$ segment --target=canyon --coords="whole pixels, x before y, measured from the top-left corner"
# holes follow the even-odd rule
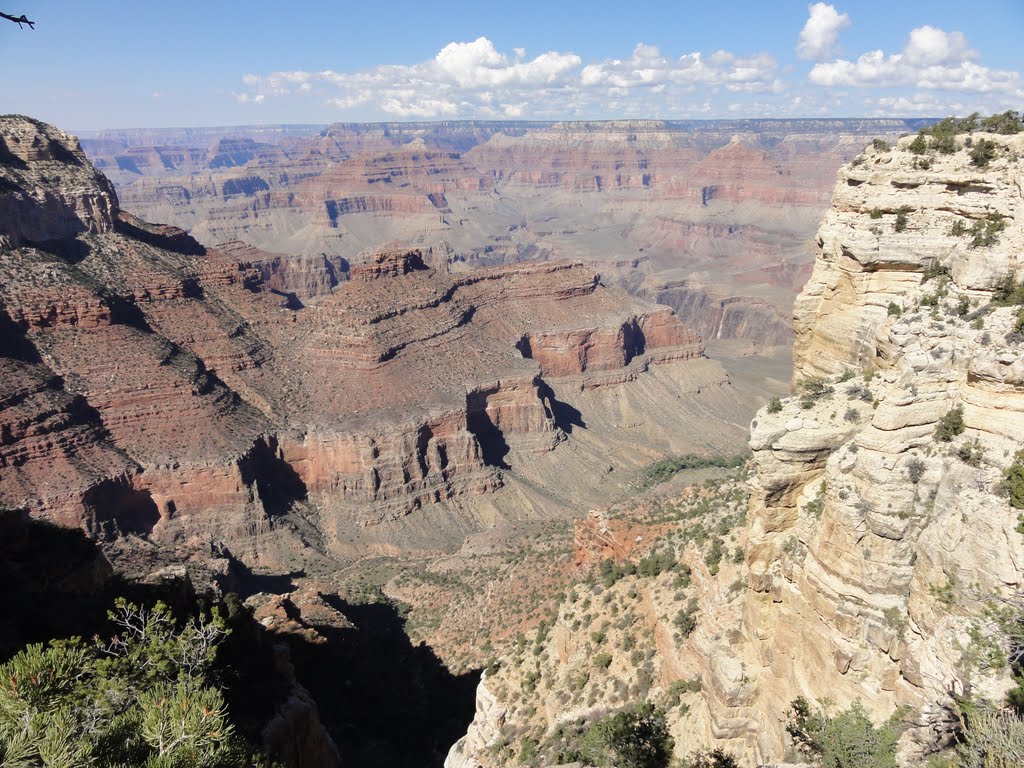
[[[791,339],[790,304],[809,274],[814,230],[828,202],[835,171],[874,137],[892,140],[925,124],[919,120],[807,120],[536,122],[340,123],[323,128],[299,127],[94,132],[83,137],[83,149],[116,186],[122,207],[143,219],[179,226],[210,248],[232,240],[302,258],[295,285],[334,283],[382,242],[393,240],[417,246],[432,265],[458,271],[523,261],[579,260],[600,271],[604,280],[641,297],[667,304],[725,360],[749,356],[751,344],[787,365]]]
[[[306,647],[292,672],[297,720],[279,720],[272,743],[285,744],[301,722],[310,737],[289,759],[316,752],[338,765],[333,738],[359,721],[370,735],[339,759],[439,762],[465,724],[454,706],[423,721],[422,752],[380,756],[390,737],[316,670],[350,668],[365,693],[392,651],[434,687],[466,696],[482,666],[474,721],[446,757],[449,768],[564,762],[582,728],[634,701],[662,706],[679,756],[714,745],[751,767],[797,759],[786,723],[794,698],[862,706],[875,723],[905,711],[898,762],[913,766],[954,743],[963,696],[999,701],[1013,684],[1005,668],[978,663],[973,644],[989,601],[1011,599],[1022,587],[1024,543],[1003,486],[1024,429],[1019,310],[1021,137],[962,132],[949,153],[905,135],[911,121],[787,121],[394,124],[111,132],[83,140],[27,117],[0,117],[0,504],[85,532],[117,573],[146,581],[176,574],[203,588],[241,592],[265,631]],[[710,460],[748,450],[751,460],[732,471]],[[975,164],[971,145],[992,141],[992,160]]]
[[[179,559],[210,560],[210,542],[254,568],[294,569],[306,550],[343,561],[374,554],[451,551],[471,532],[507,521],[564,517],[622,490],[638,468],[668,453],[728,453],[743,439],[736,408],[756,406],[757,393],[732,383],[721,365],[705,357],[701,340],[671,310],[605,286],[592,266],[570,261],[513,264],[460,272],[428,264],[429,253],[406,247],[382,247],[347,268],[344,280],[334,286],[307,263],[237,242],[210,249],[175,227],[149,224],[123,210],[110,183],[89,164],[74,138],[27,118],[4,118],[0,321],[3,325],[4,390],[0,491],[4,503],[123,544],[143,540],[128,559],[164,549]]]
[[[901,722],[897,764],[923,765],[962,737],[964,706],[999,706],[1014,683],[1007,667],[984,657],[985,637],[1000,638],[991,607],[1020,599],[1024,550],[1017,505],[1003,485],[1021,459],[1020,255],[1024,232],[1019,221],[1022,136],[964,131],[939,150],[936,138],[900,139],[895,147],[876,142],[841,170],[817,237],[814,269],[795,305],[794,395],[759,410],[751,424],[752,463],[737,476],[685,488],[669,487],[626,506],[610,507],[577,524],[575,562],[586,566],[546,624],[489,670],[479,686],[475,722],[448,756],[448,767],[562,762],[589,723],[640,699],[662,706],[678,757],[713,746],[727,750],[744,765],[771,765],[802,760],[787,726],[794,699],[831,703],[833,713],[857,703],[878,725],[895,713]],[[972,147],[991,141],[993,159],[979,162]],[[644,567],[641,557],[652,552],[670,566]]]

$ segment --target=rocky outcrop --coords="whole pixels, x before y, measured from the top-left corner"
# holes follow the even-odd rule
[[[1022,235],[1017,210],[1021,139],[973,134],[998,143],[998,157],[984,170],[971,167],[962,136],[953,155],[933,154],[925,168],[903,138],[894,151],[869,151],[840,172],[832,205],[818,234],[819,253],[813,275],[796,305],[795,379],[806,382],[804,398],[786,401],[780,413],[760,412],[753,423],[751,442],[758,468],[751,504],[748,592],[740,642],[733,642],[729,657],[742,661],[753,687],[732,687],[709,639],[707,664],[721,694],[709,700],[710,729],[763,759],[782,755],[786,736],[773,716],[798,695],[831,699],[843,705],[858,699],[880,718],[901,704],[911,707],[916,719],[903,747],[908,755],[937,748],[949,740],[952,698],[972,686],[975,694],[999,698],[1006,678],[970,668],[961,651],[971,644],[966,632],[986,596],[1020,590],[1024,544],[1015,529],[1017,516],[999,490],[1002,473],[1019,445],[1024,409],[1014,372],[1019,365],[1018,341],[1011,331],[1018,310],[994,302],[994,288],[1017,270]],[[975,222],[1006,222],[993,243],[955,234],[958,220],[968,231]],[[965,428],[948,443],[935,437],[939,421],[954,409],[962,409]]]
[[[2,499],[113,539],[127,532],[168,547],[196,552],[219,540],[246,562],[287,560],[279,518],[302,506],[327,547],[354,554],[356,532],[364,546],[413,547],[430,527],[433,546],[453,546],[480,521],[477,506],[501,505],[504,514],[536,514],[532,501],[518,490],[487,502],[525,473],[541,487],[559,474],[559,446],[594,417],[594,456],[614,455],[638,427],[664,447],[629,453],[625,466],[646,462],[653,453],[698,438],[659,414],[663,390],[696,406],[686,418],[709,419],[729,402],[727,377],[703,356],[700,341],[671,311],[603,286],[596,271],[572,261],[513,265],[457,274],[429,267],[418,249],[388,247],[363,255],[353,267],[325,256],[293,260],[236,242],[208,249],[179,229],[149,224],[121,211],[110,196],[111,226],[80,230],[59,249],[31,243],[0,249],[0,309],[6,337],[2,363],[6,370],[0,456],[13,469],[0,475]],[[43,172],[60,174],[49,154],[15,164],[0,203],[31,197]],[[65,143],[72,168],[91,175],[72,139],[38,126],[38,136]],[[628,423],[604,423],[605,398],[621,396]],[[588,483],[583,474],[562,503],[569,508]],[[415,511],[417,525],[399,536],[392,528]],[[735,441],[739,428],[714,435],[709,443]],[[34,123],[16,120],[3,130],[26,132]],[[108,193],[104,180],[82,198]],[[400,175],[382,160],[381,173]],[[68,201],[69,217],[82,206]]]
[[[999,637],[984,615],[986,600],[1019,595],[1024,577],[1024,537],[1001,484],[1024,429],[1018,297],[1022,231],[1018,208],[1023,138],[976,134],[958,137],[955,153],[914,155],[907,137],[889,152],[871,149],[839,173],[833,204],[819,231],[815,271],[795,307],[797,396],[760,411],[750,425],[754,467],[746,523],[734,536],[739,549],[730,565],[693,550],[707,532],[693,533],[694,519],[708,512],[707,504],[681,511],[679,501],[658,508],[681,519],[654,548],[666,548],[689,565],[692,594],[653,581],[605,580],[604,591],[584,582],[563,603],[554,625],[536,634],[534,655],[514,653],[487,687],[476,720],[449,757],[449,766],[510,764],[517,752],[509,734],[527,733],[543,743],[580,718],[593,718],[623,701],[622,668],[650,685],[647,699],[665,703],[678,751],[719,745],[748,765],[776,764],[792,749],[785,716],[795,697],[831,701],[839,711],[859,701],[878,722],[905,705],[910,723],[899,744],[898,763],[908,766],[949,745],[959,727],[954,701],[965,694],[1000,702],[1011,682],[1006,670],[978,664],[975,627]],[[593,516],[578,530],[581,549],[614,559],[621,556],[615,521]],[[673,680],[699,680],[700,693],[677,711],[667,693]],[[996,142],[995,158],[982,170],[969,161],[967,140]],[[628,657],[619,633],[642,620],[647,646]],[[686,637],[667,641],[672,626],[694,628]],[[532,692],[559,706],[537,707]],[[593,661],[598,645],[605,654],[597,670]]]
[[[112,231],[117,213],[117,198],[112,185],[90,165],[76,139],[54,128],[25,117],[5,118],[0,131],[0,169],[3,195],[0,199],[0,242],[6,241],[9,248],[31,243],[58,245],[82,233],[95,234]]]

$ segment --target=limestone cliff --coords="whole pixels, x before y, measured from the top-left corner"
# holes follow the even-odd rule
[[[1024,230],[1019,219],[1022,138],[977,134],[959,137],[956,153],[914,155],[907,136],[891,152],[872,149],[840,172],[831,207],[819,231],[815,272],[796,303],[795,377],[806,392],[774,414],[762,409],[753,423],[751,442],[758,468],[751,505],[748,593],[740,641],[728,656],[743,661],[754,685],[747,690],[722,684],[720,697],[709,702],[709,726],[720,735],[741,739],[756,756],[778,756],[785,740],[776,716],[797,694],[847,703],[860,699],[879,717],[904,703],[919,714],[904,746],[907,754],[940,746],[948,734],[952,696],[973,685],[976,692],[997,698],[1005,679],[973,673],[962,659],[969,617],[978,611],[980,596],[1017,591],[1024,576],[1024,540],[1015,529],[1016,515],[998,486],[1020,443],[1024,418],[1019,337],[1011,333],[1019,309],[1000,305],[998,287],[1019,270]],[[983,169],[971,165],[965,142],[995,141],[998,156]],[[962,408],[964,429],[947,443],[935,436],[939,422]],[[723,679],[713,658],[707,645],[712,674]]]
[[[450,755],[448,766],[504,764],[517,754],[513,736],[523,733],[547,743],[577,720],[629,701],[618,682],[593,682],[601,673],[582,661],[609,639],[603,668],[644,674],[644,696],[667,706],[678,753],[708,745],[723,746],[749,766],[784,760],[791,746],[784,724],[794,698],[830,699],[841,709],[859,700],[878,721],[905,705],[912,714],[899,748],[900,763],[908,765],[947,745],[956,726],[954,699],[967,693],[999,702],[1010,683],[1006,670],[982,668],[972,660],[972,629],[987,598],[1019,594],[1024,576],[1024,537],[1001,485],[1024,436],[1024,371],[1019,279],[1024,232],[1020,214],[1024,136],[958,135],[953,153],[911,151],[911,136],[890,150],[871,148],[839,172],[832,203],[818,232],[815,270],[795,306],[797,395],[760,411],[750,426],[754,469],[746,525],[731,537],[743,548],[742,562],[712,578],[694,556],[691,514],[661,544],[691,567],[696,594],[641,580],[627,593],[646,607],[639,613],[650,647],[627,662],[621,631],[622,588],[586,588],[586,612],[565,604],[554,626],[537,639],[539,661],[513,662],[482,684],[476,722]],[[695,629],[676,648],[665,641],[675,609],[696,615]],[[545,688],[573,706],[543,711],[520,704],[526,691]],[[701,693],[680,709],[671,683],[692,677]],[[969,150],[983,140],[995,143],[994,159],[978,167]],[[582,705],[575,691],[589,692]]]

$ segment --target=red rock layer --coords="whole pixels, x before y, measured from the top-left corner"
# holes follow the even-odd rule
[[[296,276],[270,255],[238,244],[207,250],[178,229],[154,226],[118,211],[116,198],[110,197],[110,226],[63,240],[59,249],[0,247],[0,311],[14,342],[1,350],[0,499],[100,533],[136,533],[167,545],[201,548],[213,538],[245,550],[273,528],[274,517],[297,503],[360,511],[352,518],[333,511],[332,531],[402,515],[415,507],[495,490],[517,451],[550,451],[563,438],[543,375],[631,376],[651,363],[701,354],[699,340],[668,310],[602,287],[595,272],[579,263],[524,264],[454,275],[428,268],[419,252],[392,248],[370,256],[325,296],[310,295],[308,305],[282,294]],[[7,185],[0,201],[47,187],[51,160],[34,156],[11,172],[0,164]],[[522,339],[535,339],[542,359],[522,355]],[[68,137],[35,125],[42,139],[70,144]],[[100,184],[79,191],[86,197],[104,192]]]

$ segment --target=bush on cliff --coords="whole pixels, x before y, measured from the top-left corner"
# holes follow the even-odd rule
[[[901,729],[899,723],[905,713],[899,709],[881,727],[875,727],[861,704],[857,701],[848,709],[834,716],[830,715],[824,705],[815,707],[801,696],[794,700],[787,729],[799,749],[810,756],[816,756],[822,768],[896,768],[895,752]]]
[[[227,635],[227,627],[218,614],[204,614],[182,623],[160,602],[150,609],[119,599],[109,616],[113,632],[106,640],[97,638],[90,644],[78,638],[28,645],[0,667],[0,753],[3,766],[45,766],[56,768],[89,765],[99,768],[130,765],[176,768],[184,765],[223,768],[260,765],[252,751],[234,731],[222,693],[213,681],[212,666],[220,641]]]
[[[963,406],[956,406],[941,417],[934,433],[935,438],[943,442],[950,442],[954,437],[963,433],[965,428],[963,417]]]
[[[969,153],[970,160],[973,165],[980,168],[986,167],[990,161],[996,157],[996,153],[997,145],[992,141],[985,139],[980,139],[973,147]]]
[[[580,744],[580,757],[589,765],[622,768],[663,768],[668,765],[675,742],[669,734],[664,711],[649,702],[645,702],[637,706],[624,710],[591,725]]]
[[[1020,450],[1015,455],[1013,463],[1004,471],[1004,480],[1003,487],[1010,500],[1010,505],[1015,509],[1024,509],[1024,450]]]

